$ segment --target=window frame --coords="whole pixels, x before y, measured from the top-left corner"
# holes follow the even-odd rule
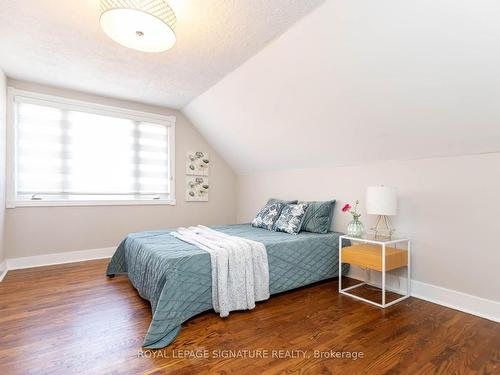
[[[29,91],[8,87],[7,92],[7,118],[6,141],[6,208],[27,207],[87,206],[116,206],[139,205],[175,205],[175,130],[176,116],[170,116],[127,109],[126,108],[99,104]],[[16,138],[15,105],[17,97],[21,97],[23,102],[48,106],[60,109],[71,110],[138,121],[160,124],[166,126],[168,131],[168,162],[169,166],[170,194],[168,199],[153,199],[149,200],[143,199],[115,200],[30,200],[17,200],[16,177],[16,149],[15,142]]]

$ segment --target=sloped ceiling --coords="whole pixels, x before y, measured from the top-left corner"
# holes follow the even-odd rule
[[[327,0],[257,54],[188,105],[183,110],[198,128],[239,173],[273,170],[345,165],[393,159],[407,159],[500,151],[500,3],[496,0],[423,0],[410,2],[397,0]]]
[[[176,33],[177,42],[173,49],[159,54],[150,54],[128,49],[114,42],[100,29],[98,0],[73,1],[63,0],[1,0],[0,5],[0,66],[11,78],[174,108],[179,108],[207,89],[258,51],[271,40],[324,0],[168,0],[177,15]]]

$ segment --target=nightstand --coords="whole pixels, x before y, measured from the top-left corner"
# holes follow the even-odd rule
[[[379,307],[385,308],[403,300],[410,296],[411,273],[411,243],[409,239],[383,239],[370,235],[366,235],[360,238],[344,235],[339,237],[339,293],[343,294]],[[362,268],[381,272],[381,303],[376,302],[348,292],[367,284],[365,281],[346,288],[342,289],[342,263],[348,263]],[[386,304],[386,273],[400,268],[406,268],[407,283],[406,294]],[[350,246],[343,247],[343,240],[350,242]],[[406,248],[399,248],[406,243]]]

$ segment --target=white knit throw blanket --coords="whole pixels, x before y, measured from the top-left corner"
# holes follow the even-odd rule
[[[269,299],[269,274],[267,252],[265,247],[262,243],[238,237],[228,235],[204,226],[200,225],[195,227],[183,228],[178,228],[177,232],[172,232],[171,235],[181,240],[194,245],[210,254],[212,274],[212,300],[214,310],[224,317],[228,316],[230,311],[250,309],[255,308],[255,302]]]

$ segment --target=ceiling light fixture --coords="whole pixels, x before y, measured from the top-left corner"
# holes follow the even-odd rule
[[[161,52],[169,49],[176,43],[176,36],[174,32],[174,28],[176,21],[176,17],[172,9],[165,0],[100,0],[100,24],[105,33],[113,40],[126,47],[146,52]]]

